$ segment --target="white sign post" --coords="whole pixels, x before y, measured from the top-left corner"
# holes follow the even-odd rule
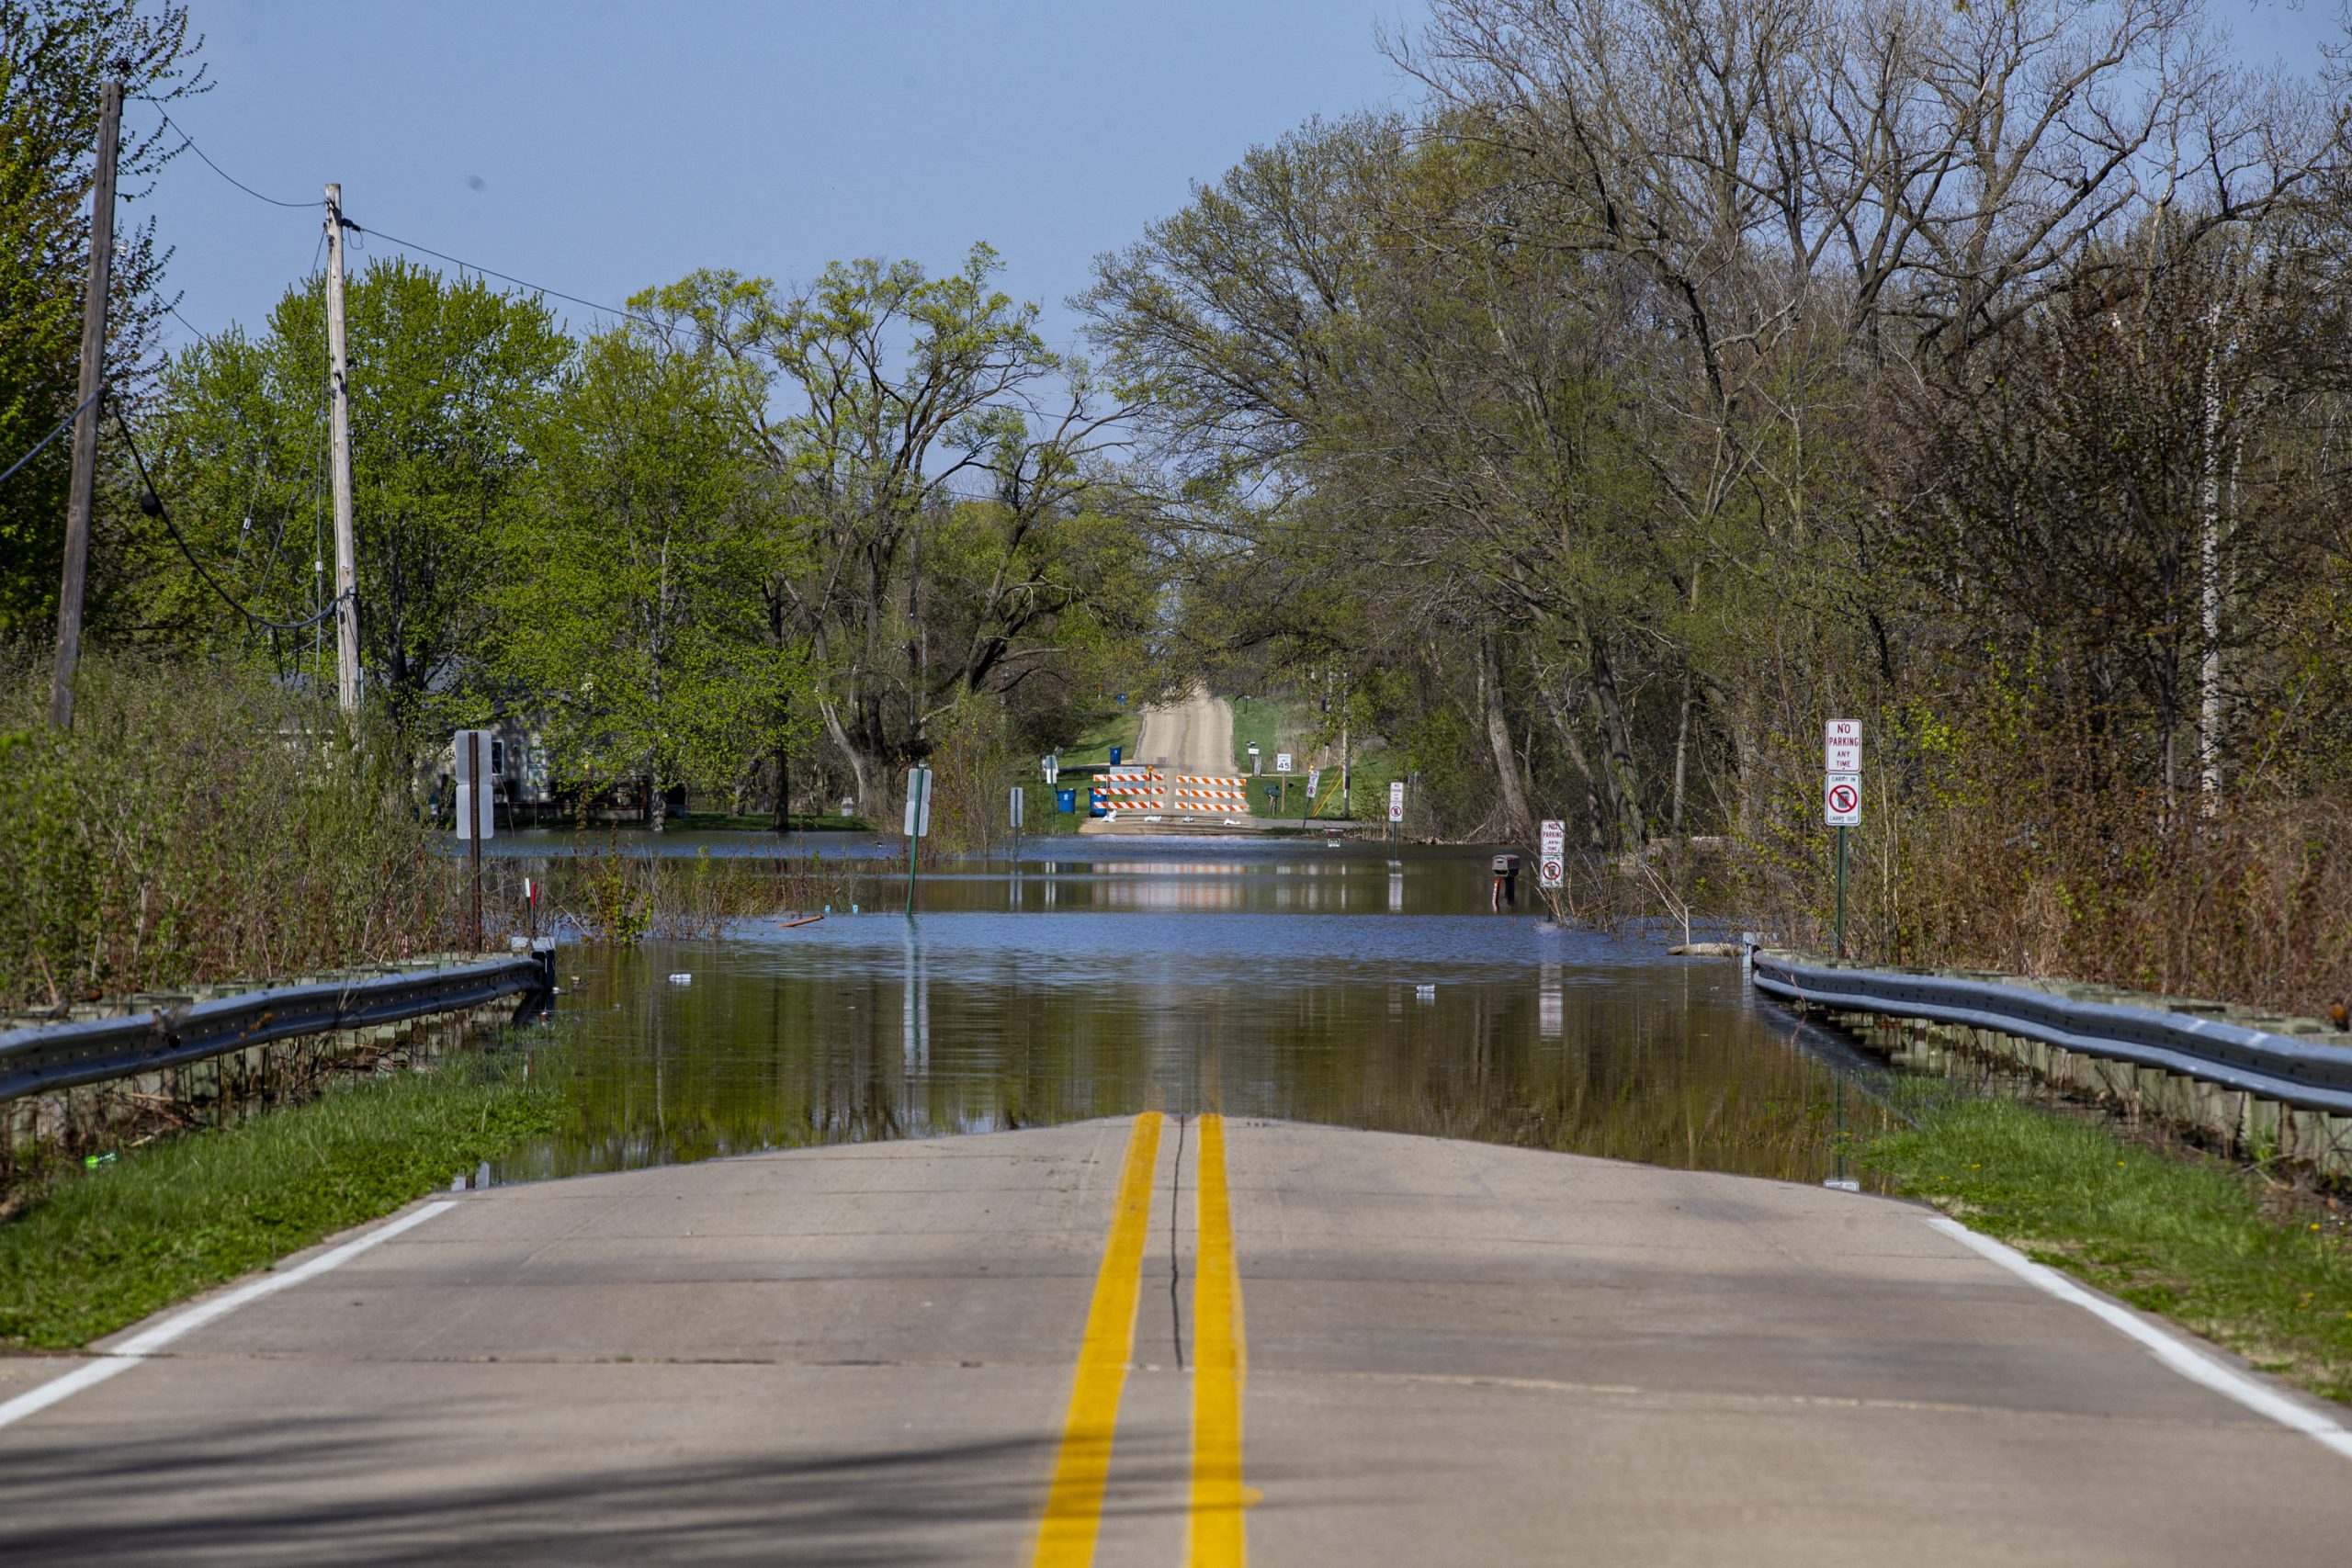
[[[1836,933],[1836,956],[1845,957],[1847,839],[1849,829],[1860,825],[1861,796],[1861,730],[1860,721],[1831,719],[1825,726],[1825,772],[1824,802],[1825,823],[1835,830]]]
[[[1308,772],[1305,800],[1302,814],[1302,823],[1306,822],[1311,815],[1316,797],[1318,791],[1320,773],[1319,768],[1310,768]]]
[[[1559,819],[1545,819],[1539,825],[1539,845],[1538,887],[1543,890],[1558,890],[1565,884],[1565,824]]]
[[[1057,784],[1059,768],[1057,753],[1050,753],[1043,761],[1043,767],[1045,782],[1049,787]]]
[[[1389,789],[1387,819],[1393,824],[1401,824],[1404,818],[1406,787],[1402,780],[1391,782]]]
[[[1010,826],[1016,833],[1024,826],[1025,790],[1021,786],[1012,786],[1010,793]]]
[[[929,833],[931,808],[931,771],[926,766],[916,766],[909,770],[904,813],[904,835],[908,840],[909,871],[906,908],[907,919],[912,920],[920,839]]]
[[[931,772],[927,767],[918,766],[909,771],[903,822],[903,834],[911,839],[929,835],[931,798]]]

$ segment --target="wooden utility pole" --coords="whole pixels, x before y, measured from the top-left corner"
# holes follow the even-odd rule
[[[338,701],[345,715],[356,715],[359,705],[359,654],[356,593],[356,547],[353,510],[343,233],[339,182],[324,186],[328,254],[327,307],[331,382],[332,486],[335,553],[335,622],[338,655]]]
[[[72,471],[51,705],[51,722],[59,728],[70,728],[73,717],[75,672],[79,657],[94,500],[96,436],[102,412],[107,318],[122,83],[110,79],[102,87],[100,129],[92,198],[91,251],[79,371],[79,406],[72,444]]]

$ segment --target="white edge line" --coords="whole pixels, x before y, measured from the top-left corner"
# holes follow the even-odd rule
[[[2352,1458],[2352,1432],[2330,1417],[2229,1366],[2124,1307],[2094,1295],[2053,1269],[2035,1262],[2007,1245],[1975,1232],[1948,1217],[1934,1216],[1927,1223],[2050,1295],[2085,1310],[2146,1348],[2173,1371],[2318,1442],[2344,1457]]]
[[[0,1427],[5,1427],[135,1366],[140,1359],[187,1334],[254,1301],[316,1277],[457,1205],[446,1200],[427,1204],[288,1270],[266,1276],[175,1315],[108,1349],[90,1353],[101,1358],[0,1404]]]

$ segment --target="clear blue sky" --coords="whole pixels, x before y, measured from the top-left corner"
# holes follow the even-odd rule
[[[1085,285],[1094,254],[1124,244],[1247,151],[1316,115],[1412,100],[1374,45],[1375,22],[1409,26],[1422,0],[676,0],[628,6],[603,0],[409,0],[363,6],[300,0],[195,0],[215,89],[174,116],[230,172],[273,197],[314,201],[324,180],[340,179],[351,218],[555,288],[606,301],[706,265],[801,281],[835,258],[873,254],[948,267],[980,238],[1004,254],[1010,290],[1046,304],[1048,336],[1067,347],[1075,329],[1061,299]],[[206,332],[261,315],[313,263],[319,218],[252,202],[187,155],[164,173],[152,198],[187,321]],[[2308,63],[2315,39],[2342,36],[2333,0],[2218,0],[2248,56]]]
[[[1251,144],[1277,136],[1312,113],[1341,113],[1402,94],[1373,39],[1379,0],[1182,0],[996,4],[858,0],[826,5],[706,0],[650,4],[417,0],[364,6],[252,0],[196,0],[216,88],[173,116],[229,172],[274,197],[311,200],[337,178],[351,219],[573,294],[607,301],[705,265],[804,281],[832,259],[876,254],[948,267],[978,239],[1003,254],[1009,290],[1048,305],[1048,335],[1066,347],[1074,329],[1060,299],[1086,285],[1090,260],[1185,201],[1190,179],[1216,177]],[[201,331],[258,319],[314,259],[319,217],[256,204],[185,154],[160,177],[153,200],[187,320]]]

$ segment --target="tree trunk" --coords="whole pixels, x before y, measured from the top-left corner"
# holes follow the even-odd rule
[[[1481,700],[1485,725],[1505,811],[1504,832],[1522,838],[1532,830],[1533,819],[1520,776],[1502,702],[1499,666],[1492,633],[1483,633],[1479,640]]]
[[[646,813],[648,824],[651,830],[657,833],[666,831],[666,798],[655,773],[649,773],[643,776],[643,785],[646,795]]]
[[[882,819],[884,803],[876,793],[883,771],[855,744],[842,723],[838,710],[831,701],[820,698],[819,708],[827,733],[849,766],[852,775],[853,792],[859,812],[878,825]]]
[[[2199,695],[2198,742],[2201,814],[2210,816],[2219,808],[2222,784],[2220,755],[2222,710],[2220,637],[2222,599],[2221,545],[2223,527],[2222,491],[2223,405],[2221,389],[2223,300],[2216,299],[2208,313],[2209,339],[2202,390],[2204,417],[2200,452],[2200,510],[2199,545],[2201,647],[2199,675]]]
[[[775,831],[780,834],[791,831],[791,778],[789,749],[779,745],[775,750],[776,786],[775,799]]]
[[[1615,849],[1621,852],[1639,850],[1646,841],[1647,835],[1639,802],[1630,734],[1621,703],[1605,637],[1589,637],[1591,682],[1602,728],[1604,778],[1614,823]]]
[[[1687,753],[1691,709],[1693,705],[1691,679],[1686,667],[1683,678],[1673,765],[1669,833],[1678,838],[1681,835],[1685,792]]]
[[[1544,691],[1544,703],[1561,743],[1583,782],[1588,824],[1587,844],[1598,846],[1605,842],[1604,807],[1600,788],[1575,728],[1571,703],[1565,703],[1548,688]]]

